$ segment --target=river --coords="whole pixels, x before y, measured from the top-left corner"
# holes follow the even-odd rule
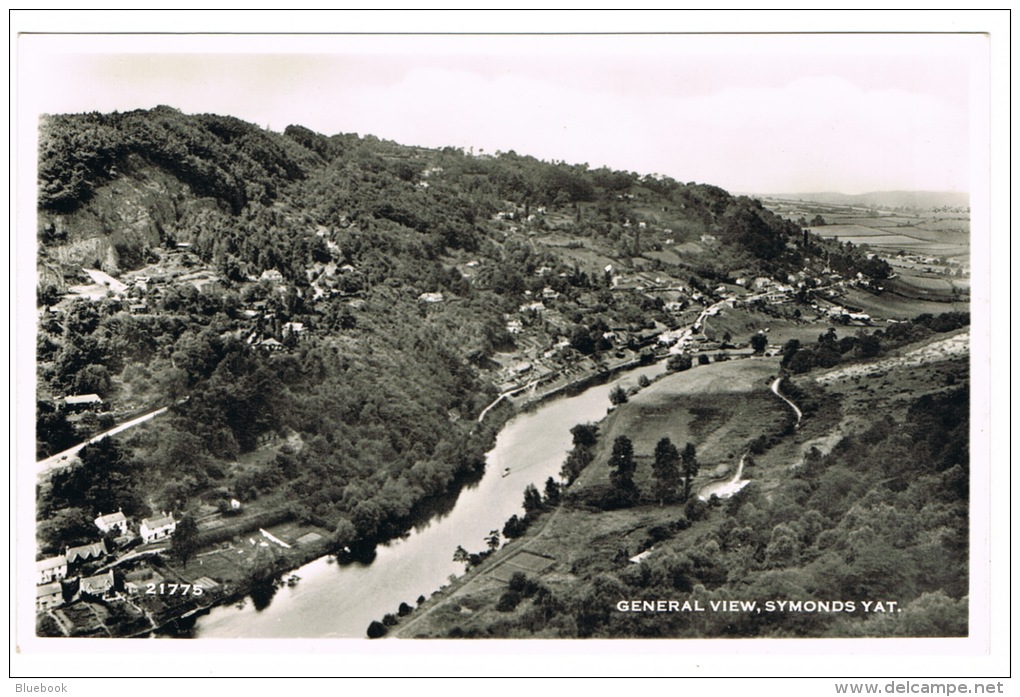
[[[523,513],[523,491],[529,483],[541,488],[548,477],[556,477],[573,440],[569,430],[576,424],[601,420],[610,404],[608,394],[615,385],[634,386],[642,374],[652,378],[666,371],[664,362],[631,370],[605,384],[594,386],[579,394],[551,399],[507,421],[488,456],[485,474],[477,484],[461,491],[452,510],[416,527],[408,536],[380,546],[372,563],[340,565],[330,557],[320,558],[292,572],[301,578],[297,584],[281,586],[269,606],[257,611],[249,598],[239,605],[219,606],[197,620],[191,636],[206,638],[339,638],[364,637],[369,623],[397,610],[402,601],[414,606],[419,595],[427,596],[464,571],[464,564],[452,561],[455,549],[460,545],[472,553],[486,549],[484,538],[494,529],[501,529],[510,516]]]

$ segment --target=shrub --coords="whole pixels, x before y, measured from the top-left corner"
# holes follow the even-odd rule
[[[507,590],[500,598],[497,604],[496,609],[501,612],[512,612],[522,600],[522,595],[518,592],[511,590]]]

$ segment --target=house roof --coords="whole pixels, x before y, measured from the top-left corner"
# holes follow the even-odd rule
[[[80,588],[81,592],[94,595],[104,592],[113,588],[114,584],[114,578],[112,569],[103,574],[84,578],[80,581]]]
[[[629,563],[641,563],[655,550],[651,549],[648,549],[629,559]]]
[[[151,530],[172,526],[176,524],[176,521],[174,520],[172,515],[165,515],[160,517],[149,519],[143,519],[142,525]]]
[[[64,397],[64,402],[71,405],[86,404],[102,403],[102,399],[96,394],[87,394],[83,395],[73,395]]]
[[[37,562],[37,570],[41,571],[65,566],[67,562],[66,557],[60,556],[56,556],[44,559]]]
[[[120,510],[118,512],[100,516],[95,519],[95,524],[102,527],[103,526],[107,527],[124,522],[127,520],[125,515]]]
[[[37,598],[54,595],[62,593],[62,587],[59,581],[58,582],[54,582],[37,586]]]
[[[65,556],[68,563],[72,563],[81,560],[87,560],[100,557],[108,553],[104,539],[94,543],[68,549]]]

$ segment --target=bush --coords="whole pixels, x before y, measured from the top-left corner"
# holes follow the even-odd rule
[[[610,402],[614,405],[620,405],[625,403],[629,400],[626,391],[620,386],[618,385],[610,391],[609,396]]]
[[[371,639],[380,638],[384,636],[388,633],[387,627],[378,621],[372,621],[367,630],[367,636]]]
[[[525,573],[521,572],[515,572],[512,576],[508,584],[508,588],[512,591],[519,593],[523,592],[527,584],[527,577]]]
[[[507,590],[500,598],[497,604],[496,609],[501,612],[512,612],[522,600],[522,595],[518,592],[511,590]]]
[[[693,365],[692,358],[686,354],[675,354],[668,359],[667,364],[667,370],[670,372],[677,372],[689,370]]]
[[[685,505],[684,515],[688,521],[697,521],[703,518],[707,513],[708,509],[708,505],[696,496],[692,496]]]

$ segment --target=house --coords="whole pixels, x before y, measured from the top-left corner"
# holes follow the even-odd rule
[[[278,351],[286,348],[283,344],[274,338],[271,337],[258,343],[259,348],[269,351]]]
[[[97,394],[87,394],[83,395],[73,395],[64,397],[63,402],[66,407],[77,410],[82,409],[90,409],[97,410],[102,406],[103,401]]]
[[[37,571],[38,575],[37,584],[46,584],[66,578],[67,574],[67,561],[65,556],[54,556],[37,562]]]
[[[81,578],[79,590],[81,594],[95,597],[106,598],[115,594],[114,585],[114,575],[112,569],[105,573],[94,576]]]
[[[51,583],[37,586],[36,608],[37,612],[44,612],[52,608],[63,604],[63,592],[61,583],[58,581]]]
[[[268,281],[272,283],[282,283],[284,280],[282,273],[278,270],[276,268],[264,270],[259,279]]]
[[[643,562],[647,557],[651,555],[654,550],[653,549],[649,549],[644,551],[633,557],[629,558],[629,563],[635,564],[639,564]]]
[[[67,549],[65,556],[68,565],[97,560],[105,556],[108,552],[105,541],[100,539],[100,541],[87,545],[80,546]]]
[[[151,519],[143,519],[139,531],[144,542],[147,543],[168,538],[175,532],[177,522],[173,518],[172,514],[164,514],[162,516]]]
[[[128,522],[121,510],[115,513],[105,515],[101,515],[94,520],[95,524],[104,534],[112,532],[116,535],[124,535],[128,534]]]
[[[443,294],[440,292],[425,292],[420,294],[418,298],[418,302],[432,303],[436,303],[443,302],[444,298]]]

